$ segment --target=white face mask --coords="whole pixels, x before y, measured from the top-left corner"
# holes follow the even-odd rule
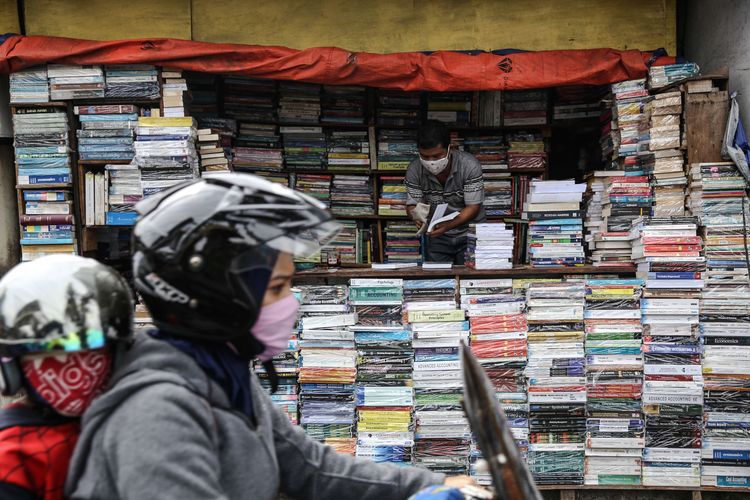
[[[420,155],[420,161],[424,168],[434,175],[437,175],[444,170],[448,166],[450,150],[450,144],[445,157],[437,160],[425,160]]]

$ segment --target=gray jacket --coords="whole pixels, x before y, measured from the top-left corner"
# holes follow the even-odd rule
[[[292,425],[282,411],[275,407],[255,376],[251,375],[253,404],[257,427],[243,414],[231,408],[225,392],[207,376],[192,358],[168,344],[139,334],[136,342],[115,375],[113,388],[94,401],[83,417],[83,429],[70,465],[66,492],[74,499],[176,499],[180,500],[275,499],[279,491],[296,498],[351,500],[402,499],[428,485],[442,483],[445,476],[414,468],[399,468],[341,455],[306,436],[302,429]]]

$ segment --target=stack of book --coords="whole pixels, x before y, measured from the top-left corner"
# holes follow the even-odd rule
[[[464,141],[464,150],[472,154],[481,163],[483,172],[489,171],[508,170],[507,148],[501,133],[496,135],[465,136]]]
[[[401,304],[403,296],[402,279],[392,280],[371,280],[371,284],[383,288],[383,293],[359,297],[355,309],[359,323],[353,327],[358,354],[357,381],[358,431],[357,455],[379,462],[391,462],[399,464],[411,464],[413,441],[412,411],[414,402],[412,383],[412,367],[413,353],[410,330],[401,324]]]
[[[606,88],[602,87],[580,86],[571,86],[567,87],[558,87],[555,89],[553,113],[553,120],[558,121],[579,120],[591,118],[596,118],[600,116],[600,102],[604,94],[606,94]]]
[[[111,66],[105,66],[105,97],[119,99],[134,99],[157,100],[160,98],[160,89],[159,84],[158,71],[154,66],[146,65],[115,65]]]
[[[651,191],[648,176],[620,175],[622,176],[608,176],[605,181],[605,192],[602,210],[607,232],[628,232],[632,222],[637,217],[650,215],[651,205]]]
[[[698,75],[701,71],[696,63],[681,63],[679,64],[657,66],[655,65],[649,68],[649,87],[655,89],[665,87],[673,83]]]
[[[651,103],[651,112],[649,134],[649,150],[653,156],[653,160],[649,155],[649,161],[652,165],[651,177],[654,188],[654,202],[652,215],[656,217],[683,216],[685,203],[685,188],[687,184],[687,180],[684,170],[681,146],[681,137],[682,131],[681,124],[682,102],[681,92],[678,91],[655,95]]]
[[[503,119],[503,126],[521,126],[544,125],[547,123],[548,104],[548,92],[545,90],[530,90],[526,91],[509,91],[505,93],[505,97]]]
[[[161,73],[162,83],[162,108],[164,117],[173,117],[177,118],[186,116],[185,107],[184,95],[188,90],[187,82],[183,75],[182,70],[170,68],[163,68]]]
[[[330,208],[331,175],[318,175],[296,174],[293,186],[293,189],[304,193],[316,199]]]
[[[286,168],[290,170],[301,169],[324,170],[326,162],[326,138],[321,127],[313,126],[283,126],[279,128],[283,138],[284,161]]]
[[[483,178],[485,198],[484,201],[485,212],[488,217],[503,217],[513,215],[513,181],[510,173],[496,172],[483,172]]]
[[[279,83],[279,90],[280,94],[279,103],[278,116],[280,124],[316,124],[320,123],[321,106],[320,99],[321,88],[320,85],[296,82],[285,81]]]
[[[366,91],[364,87],[354,86],[347,86],[325,85],[320,100],[321,109],[320,118],[320,123],[339,125],[365,125],[366,98]]]
[[[646,124],[648,103],[651,99],[646,88],[645,78],[621,82],[612,85],[612,93],[614,98],[613,109],[613,120],[612,127],[617,131],[616,146],[613,151],[619,168],[626,166],[625,170],[629,171],[628,165],[632,166],[636,164],[635,160],[639,151],[639,141],[643,139],[648,129]]]
[[[378,102],[376,114],[376,124],[383,127],[393,126],[400,127],[412,127],[416,128],[419,124],[421,99],[419,92],[407,92],[396,90],[392,90],[378,89],[377,94]]]
[[[190,117],[139,117],[136,132],[136,140],[134,144],[136,154],[131,164],[137,166],[141,172],[141,183],[145,197],[159,192],[186,181],[199,177],[198,156],[195,145],[195,140],[197,133],[195,120]]]
[[[704,163],[691,165],[689,206],[692,214],[700,217],[707,267],[704,278],[705,284],[700,300],[701,332],[704,344],[702,362],[704,380],[704,427],[703,431],[701,484],[707,486],[750,487],[750,444],[747,439],[746,422],[750,421],[750,403],[746,395],[750,385],[750,358],[747,340],[750,336],[750,290],[746,257],[747,232],[746,224],[750,219],[750,203],[745,194],[745,179],[733,163]]]
[[[329,171],[344,170],[354,170],[364,172],[369,172],[370,168],[370,153],[368,135],[367,131],[331,131],[327,139],[327,167]]]
[[[407,216],[406,207],[406,188],[404,182],[404,177],[394,176],[384,176],[380,178],[381,180],[381,192],[378,201],[378,214],[385,216]]]
[[[365,225],[360,221],[348,221],[339,221],[342,227],[341,231],[322,249],[321,256],[322,254],[321,262],[333,265],[352,264],[369,264],[372,260],[371,237],[371,229]]]
[[[455,279],[439,280],[419,280],[405,285],[412,291],[404,308],[414,336],[415,359],[414,365],[415,409],[415,428],[414,464],[448,474],[468,474],[471,443],[471,432],[461,406],[462,384],[458,351],[459,341],[468,335],[470,325],[465,319],[465,312],[457,307],[455,300]]]
[[[528,466],[537,484],[584,484],[584,458],[586,423],[586,390],[584,336],[584,284],[574,282],[531,282],[527,290],[528,360],[526,375],[528,379],[529,423],[529,439]]]
[[[81,128],[77,131],[79,160],[111,161],[131,161],[135,153],[133,137],[134,130],[138,122],[139,108],[133,105],[91,105],[89,106],[74,106],[74,112],[79,118]]]
[[[482,91],[478,93],[477,114],[476,118],[478,127],[500,127],[502,123],[503,110],[502,105],[502,91]]]
[[[416,130],[397,130],[383,129],[378,132],[377,165],[377,170],[384,170],[405,171],[410,163],[418,156],[418,151],[416,139]]]
[[[465,262],[468,267],[481,270],[504,269],[512,268],[514,236],[512,226],[507,226],[503,223],[478,223],[469,225]]]
[[[185,80],[189,90],[188,115],[196,118],[201,129],[212,127],[202,121],[206,118],[218,118],[219,114],[219,100],[217,87],[219,78],[214,74],[194,72],[189,72],[185,74]]]
[[[224,147],[225,142],[231,143],[231,137],[223,136],[218,129],[205,128],[197,130],[197,143],[200,160],[200,165],[203,176],[220,174],[230,172],[228,154]]]
[[[409,221],[390,221],[386,223],[385,231],[385,248],[384,250],[386,263],[417,263],[422,261],[420,238],[416,233],[417,229],[413,222]]]
[[[18,108],[13,116],[14,146],[17,169],[17,183],[21,185],[42,184],[71,184],[71,167],[69,155],[68,128],[67,114],[60,108],[48,107]]]
[[[547,154],[541,134],[532,132],[524,132],[520,131],[507,134],[508,147],[507,156],[508,167],[511,171],[533,169],[544,169],[547,165]]]
[[[595,238],[600,233],[607,232],[603,214],[603,206],[605,187],[605,180],[610,171],[587,171],[585,178],[588,187],[584,195],[584,211],[585,215],[583,223],[584,229],[584,240],[588,250],[587,254],[593,260],[595,260],[596,252]],[[613,175],[617,175],[621,172],[611,171]]]
[[[344,216],[350,216],[373,215],[375,210],[373,198],[373,187],[369,177],[365,176],[347,175],[335,175],[333,179],[331,193],[331,210],[335,215]]]
[[[50,85],[50,97],[51,101],[80,99],[101,98],[105,97],[105,83],[103,69],[99,66],[57,65],[50,64],[47,68],[47,72]]]
[[[644,446],[644,424],[641,401],[643,377],[642,331],[640,301],[643,280],[602,279],[586,281],[585,333],[587,396],[586,410],[587,426],[585,473],[585,484],[598,485],[610,484],[631,485],[641,484],[641,457]]]
[[[587,184],[576,184],[573,180],[553,181],[532,180],[529,194],[524,207],[523,217],[529,221],[528,250],[529,260],[532,266],[539,267],[584,265],[585,261],[585,254],[583,246],[583,229],[580,205]]]
[[[249,124],[271,124],[277,121],[276,83],[272,80],[237,77],[232,76],[224,78],[224,110],[227,116]]]
[[[27,261],[50,254],[76,254],[74,220],[71,193],[65,190],[46,190],[23,190],[23,212],[20,216],[22,261]]]
[[[50,98],[49,86],[46,66],[40,66],[26,69],[11,73],[9,78],[10,84],[10,102],[12,105],[29,103],[42,103],[49,102]]]
[[[643,485],[700,486],[701,431],[703,408],[703,391],[699,321],[699,297],[704,281],[695,277],[695,273],[702,273],[705,267],[704,258],[701,254],[701,239],[697,235],[697,218],[641,218],[634,221],[630,237],[634,239],[633,259],[638,265],[638,277],[646,280],[641,305],[644,342],[644,377],[643,402],[645,417],[645,447],[643,457]]]
[[[461,280],[460,285],[461,307],[466,310],[470,322],[471,348],[490,380],[508,419],[516,443],[524,458],[528,450],[529,441],[528,422],[528,406],[524,371],[527,360],[527,328],[525,310],[525,297],[512,295],[512,279],[481,279],[479,280]],[[472,443],[472,458],[471,475],[482,484],[490,484],[491,479],[488,473],[477,471],[476,462],[482,457],[475,440]]]
[[[107,192],[105,200],[106,202],[105,225],[134,225],[137,215],[134,207],[143,197],[144,191],[141,181],[141,172],[137,165],[107,164],[105,168],[104,188]],[[96,178],[90,180],[87,176],[87,183],[94,183],[89,190],[97,191]],[[96,220],[96,208],[94,208],[94,224]],[[95,205],[98,197],[95,193]],[[87,215],[87,224],[91,223]]]
[[[433,92],[428,95],[427,112],[427,118],[444,122],[449,126],[460,127],[465,127],[469,125],[470,121],[472,94],[465,92]]]
[[[298,378],[300,385],[299,400],[301,425],[307,434],[312,438],[353,454],[355,447],[355,404],[356,354],[353,333],[348,327],[356,324],[356,315],[350,311],[348,301],[348,288],[344,285],[301,287],[300,303],[304,310],[301,314],[299,339],[300,355],[300,366]]]
[[[241,122],[232,149],[232,166],[235,171],[247,171],[251,172],[264,171],[279,171],[283,169],[284,163],[283,152],[277,126],[272,124],[245,123]]]

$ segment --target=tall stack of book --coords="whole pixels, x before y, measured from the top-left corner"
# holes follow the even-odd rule
[[[164,117],[173,117],[177,118],[186,116],[184,95],[188,90],[187,82],[183,75],[182,70],[171,68],[163,68],[161,73],[162,83],[162,108]]]
[[[512,265],[514,237],[512,226],[507,226],[503,223],[478,223],[469,225],[469,231],[468,235],[465,261],[467,266],[473,269],[485,270],[498,269],[511,269]]]
[[[134,207],[143,197],[144,191],[141,181],[141,172],[137,165],[131,164],[126,165],[120,164],[107,164],[105,168],[105,187],[107,191],[105,213],[105,225],[134,225],[137,215]],[[87,177],[87,183],[93,183],[92,188],[96,193],[96,177],[90,181]],[[94,212],[94,223],[96,223],[96,206]],[[93,223],[87,217],[87,224]],[[95,204],[98,197],[94,196]],[[87,213],[90,211],[87,206]]]
[[[509,170],[514,171],[518,170],[522,171],[528,169],[544,169],[547,165],[547,154],[542,136],[539,133],[518,131],[509,133],[506,137],[508,143],[507,160]]]
[[[512,203],[513,195],[513,179],[509,173],[493,172],[483,172],[483,178],[485,198],[484,201],[485,212],[488,217],[503,217],[513,215],[513,209]]]
[[[283,140],[284,162],[287,169],[292,170],[300,169],[317,170],[324,170],[326,162],[326,138],[321,127],[313,126],[281,126],[280,130]]]
[[[613,139],[613,162],[618,169],[623,169],[627,172],[637,172],[642,171],[638,163],[639,142],[642,138],[642,133],[647,133],[648,129],[645,125],[647,118],[646,112],[650,98],[646,86],[645,78],[621,82],[612,85],[612,92],[614,100],[612,104],[612,121],[609,126],[605,125],[605,130],[610,129],[617,135]]]
[[[584,239],[588,251],[587,254],[594,263],[601,258],[601,254],[596,252],[596,238],[599,233],[606,232],[606,225],[603,214],[603,205],[605,189],[605,180],[609,171],[592,171],[586,173],[585,178],[588,187],[584,195],[584,211],[585,215],[583,223],[584,229]],[[615,176],[618,172],[614,171]]]
[[[584,265],[585,261],[585,254],[583,246],[583,229],[580,205],[587,184],[576,184],[574,180],[550,181],[532,180],[529,194],[524,207],[523,217],[529,221],[528,250],[529,260],[532,266],[539,267]]]
[[[416,130],[400,130],[383,129],[378,132],[377,163],[377,169],[382,170],[405,171],[411,161],[418,157],[418,151],[416,139]]]
[[[219,100],[217,87],[218,81],[218,77],[214,74],[194,72],[189,72],[185,74],[185,80],[189,90],[188,115],[196,118],[201,129],[210,127],[202,122],[204,118],[215,118],[219,116]]]
[[[413,222],[409,221],[390,221],[386,223],[385,231],[385,246],[384,251],[386,263],[402,263],[421,262],[422,258],[421,252],[420,237],[416,234],[417,230]]]
[[[16,110],[13,119],[15,156],[17,168],[17,181],[19,185],[42,184],[71,184],[71,168],[69,155],[68,126],[67,114],[60,108],[48,107],[38,108],[20,108]]]
[[[218,129],[206,128],[197,130],[197,140],[198,152],[200,159],[200,165],[203,176],[214,175],[222,173],[227,173],[230,171],[229,164],[230,160],[224,146],[226,142],[231,143],[231,136],[223,136]]]
[[[332,240],[323,248],[321,262],[333,265],[352,264],[368,264],[372,261],[371,238],[371,229],[365,225],[362,221],[346,221],[338,221],[342,226],[341,230],[333,240]]]
[[[548,92],[545,90],[526,90],[524,91],[509,91],[505,93],[505,97],[503,117],[503,126],[526,126],[543,125],[547,124],[548,104]]]
[[[328,207],[330,206],[330,198],[331,176],[327,175],[319,175],[297,174],[293,185],[293,189],[304,193],[316,199]]]
[[[307,434],[312,438],[333,446],[340,452],[355,453],[355,406],[356,352],[353,333],[348,327],[356,324],[356,315],[350,311],[348,301],[348,288],[344,285],[301,287],[301,307],[308,306],[301,315],[301,329],[299,334],[300,366],[298,378],[300,385],[299,400],[301,425]]]
[[[475,156],[482,166],[482,172],[502,170],[508,170],[507,148],[502,133],[495,135],[490,135],[468,136],[464,137],[464,150]]]
[[[472,99],[471,93],[463,92],[433,92],[428,95],[427,112],[427,118],[437,120],[444,122],[449,126],[462,127],[468,126],[470,122]]]
[[[369,172],[370,168],[370,155],[368,135],[367,131],[349,131],[333,131],[328,135],[327,142],[327,167],[329,171],[344,170],[354,170],[364,172]]]
[[[139,117],[136,132],[136,140],[134,144],[136,154],[131,163],[140,169],[142,187],[144,196],[149,196],[191,179],[199,177],[198,156],[195,145],[195,140],[197,133],[195,120],[190,117]]]
[[[420,118],[421,95],[417,92],[407,92],[396,90],[392,90],[378,89],[377,94],[378,103],[376,114],[376,124],[383,127],[393,126],[400,127],[412,127],[416,128],[419,124]]]
[[[105,93],[104,97],[116,99],[134,99],[157,100],[160,98],[160,88],[159,84],[158,71],[154,66],[148,65],[111,65],[105,67]]]
[[[324,85],[320,100],[321,109],[320,118],[320,123],[339,125],[365,125],[366,100],[366,91],[364,87],[354,86],[346,86]]]
[[[610,484],[631,485],[641,484],[641,464],[644,445],[644,424],[641,401],[643,378],[642,330],[640,304],[640,298],[643,281],[639,279],[603,279],[586,281],[585,338],[587,390],[586,414],[587,428],[585,472],[585,484],[598,485]]]
[[[104,73],[101,66],[93,66],[61,65],[51,64],[46,67],[50,85],[50,99],[53,101],[97,98],[101,98],[105,97],[105,86]]]
[[[42,103],[49,102],[50,98],[49,84],[46,65],[22,70],[12,73],[9,78],[10,88],[10,103],[13,105],[31,103]]]
[[[283,151],[281,143],[281,137],[278,132],[278,126],[271,124],[241,123],[232,148],[232,166],[235,171],[247,171],[251,172],[264,171],[279,171],[283,169],[284,163]]]
[[[276,83],[272,80],[227,76],[224,80],[224,86],[223,99],[224,111],[228,117],[233,118],[240,122],[251,124],[268,124],[277,122],[277,108]]]
[[[373,215],[375,210],[373,195],[373,187],[368,176],[346,175],[335,175],[333,178],[331,194],[331,210],[335,215],[348,216]]]
[[[414,352],[412,348],[411,333],[401,322],[401,314],[403,295],[403,281],[399,280],[376,280],[373,284],[385,288],[384,293],[359,297],[355,310],[359,323],[353,327],[358,353],[357,380],[358,432],[357,455],[379,462],[390,462],[400,464],[410,464],[412,459],[412,448],[414,441],[412,418],[414,399],[412,384],[412,361]]]
[[[584,334],[584,284],[574,282],[531,282],[527,290],[528,362],[525,375],[528,379],[529,421],[529,439],[528,466],[537,484],[584,484],[584,458],[586,423],[586,392]]]
[[[508,419],[516,443],[524,458],[528,450],[529,441],[528,422],[528,406],[524,371],[527,360],[527,328],[525,310],[525,297],[512,295],[512,279],[490,279],[470,280],[462,279],[460,283],[461,307],[467,311],[471,330],[471,348],[490,380]],[[475,440],[472,440],[472,453],[471,474],[481,484],[491,484],[489,473],[477,471],[476,462],[482,456]]]
[[[745,192],[745,179],[733,163],[704,163],[691,165],[689,206],[691,214],[700,217],[707,267],[704,279],[705,283],[700,302],[701,332],[704,344],[702,362],[704,380],[704,427],[703,431],[701,484],[707,486],[750,487],[750,444],[747,439],[746,423],[750,418],[750,401],[747,397],[750,377],[750,358],[747,340],[750,336],[750,290],[745,246],[748,242],[746,225],[750,218],[750,203]]]
[[[23,190],[23,212],[20,216],[21,230],[21,236],[20,240],[22,255],[22,261],[27,261],[50,254],[76,254],[76,248],[73,209],[70,191],[65,190],[46,189],[42,190]]]
[[[378,214],[385,216],[406,216],[406,188],[404,182],[404,177],[396,176],[384,176],[380,178],[381,180],[381,192],[378,201]]]
[[[414,465],[449,474],[468,474],[471,443],[471,432],[461,407],[462,384],[458,351],[458,341],[469,333],[469,324],[465,319],[465,312],[457,307],[455,300],[456,280],[420,280],[408,286],[413,291],[406,305],[408,319],[414,336],[415,348],[414,374],[415,400],[415,425]]]
[[[78,151],[80,160],[114,161],[131,161],[135,153],[133,137],[138,120],[139,109],[136,105],[106,105],[74,106],[74,113],[78,115],[81,127],[77,132],[78,140]]]
[[[312,125],[320,123],[321,105],[320,99],[321,89],[320,85],[296,82],[283,81],[279,85],[279,103],[278,116],[280,124],[310,124]]]
[[[680,149],[682,131],[681,124],[682,102],[681,92],[678,91],[655,95],[651,103],[651,112],[649,134],[649,150],[654,157],[649,156],[649,163],[652,163],[652,181],[654,188],[654,201],[652,215],[656,217],[683,216],[685,203],[685,189],[687,181],[683,163],[683,155]]]
[[[502,124],[503,111],[502,104],[502,91],[481,91],[478,93],[477,114],[476,119],[478,127],[500,127]]]
[[[701,253],[701,239],[697,235],[697,218],[673,217],[669,218],[641,218],[634,221],[630,237],[634,239],[633,259],[638,265],[638,277],[646,280],[641,305],[644,342],[644,377],[643,402],[645,418],[645,447],[643,457],[643,485],[700,486],[701,431],[703,408],[703,390],[699,320],[699,300],[704,281],[694,277],[705,270],[705,261]]]

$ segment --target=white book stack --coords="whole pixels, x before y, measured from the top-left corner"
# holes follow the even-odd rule
[[[185,109],[184,93],[188,91],[187,82],[183,75],[182,70],[173,68],[163,68],[161,73],[162,83],[162,108],[164,117],[182,117],[186,116]]]
[[[514,247],[514,236],[512,226],[507,226],[503,223],[480,223],[469,225],[469,229],[466,254],[466,265],[471,268],[482,270],[505,269],[512,269],[512,263]]]

